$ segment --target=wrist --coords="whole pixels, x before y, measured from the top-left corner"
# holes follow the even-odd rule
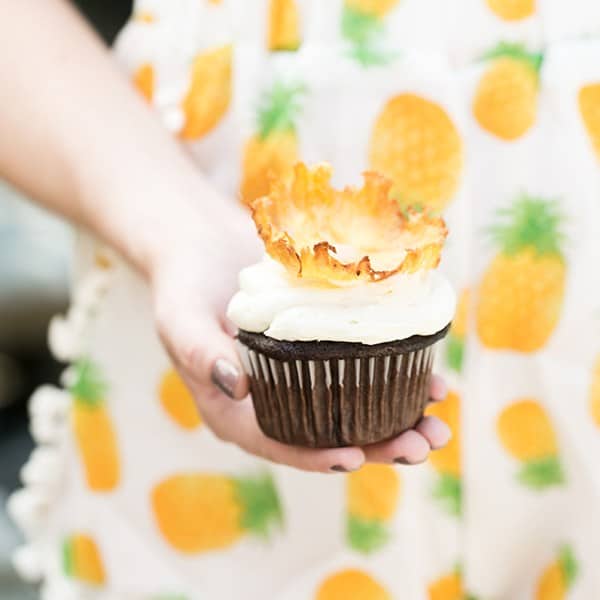
[[[127,261],[147,279],[151,280],[162,263],[179,248],[193,246],[210,231],[211,211],[206,210],[203,205],[211,199],[207,196],[216,195],[198,172],[184,174],[179,173],[177,177],[147,177],[138,182],[131,176],[121,185],[117,183],[101,193],[97,190],[84,201],[93,209],[85,211],[86,217],[84,224],[115,248]]]

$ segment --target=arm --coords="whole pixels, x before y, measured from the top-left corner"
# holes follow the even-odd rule
[[[111,243],[147,275],[153,258],[148,240],[134,239],[141,235],[154,236],[158,228],[170,231],[161,199],[167,197],[177,200],[176,210],[190,219],[177,218],[177,226],[196,222],[199,216],[199,196],[214,196],[180,148],[152,115],[150,107],[139,100],[110,57],[109,52],[68,5],[62,0],[22,1],[0,0],[0,36],[5,50],[0,53],[0,71],[2,82],[0,92],[0,172],[14,184],[51,209],[92,230]],[[151,178],[154,193],[149,194]]]
[[[251,224],[234,204],[219,196],[114,66],[108,51],[63,0],[0,0],[0,37],[6,50],[0,54],[0,174],[44,205],[95,233],[121,252],[148,281],[152,289],[158,329],[167,350],[196,397],[203,418],[219,437],[270,460],[309,470],[328,471],[334,466],[350,471],[368,459],[387,463],[401,456],[414,463],[424,459],[431,448],[445,444],[449,436],[446,426],[434,418],[425,418],[417,428],[392,441],[365,449],[306,450],[285,446],[266,438],[258,429],[248,393],[247,378],[242,374],[231,338],[224,329],[223,309],[235,286],[236,275],[248,253],[240,248],[245,239],[252,248]],[[443,389],[437,381],[431,395],[443,397]],[[224,393],[241,400],[233,403]],[[235,251],[228,249],[234,239]]]

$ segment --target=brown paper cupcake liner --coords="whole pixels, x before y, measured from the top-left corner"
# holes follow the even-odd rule
[[[414,336],[405,340],[372,346],[343,342],[285,342],[241,330],[237,336],[241,359],[250,378],[252,396],[259,425],[267,436],[287,444],[318,448],[369,444],[389,439],[414,426],[422,416],[429,399],[429,386],[436,342],[446,334],[448,327],[431,336]]]

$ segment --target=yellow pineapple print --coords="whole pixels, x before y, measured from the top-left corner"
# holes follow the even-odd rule
[[[200,473],[176,475],[161,482],[152,491],[152,506],[159,529],[166,540],[172,547],[187,555],[225,548],[233,545],[245,535],[250,533],[266,538],[274,525],[281,525],[282,519],[281,508],[273,480],[269,474],[246,478],[240,478]]]
[[[134,72],[133,81],[135,87],[148,102],[152,102],[154,94],[155,82],[155,73],[152,64],[148,63],[144,63]]]
[[[392,192],[403,206],[420,205],[435,211],[442,211],[452,199],[458,187],[463,163],[463,152],[461,138],[453,122],[441,106],[417,95],[406,93],[390,99],[376,120],[371,137],[369,155],[371,168],[384,174],[393,180]]]
[[[369,553],[381,548],[389,539],[388,523],[396,513],[401,490],[399,474],[394,468],[388,465],[370,464],[353,473],[349,474],[347,478],[347,509],[348,513],[347,532],[348,543],[354,549],[360,552]]]
[[[381,18],[385,16],[393,9],[394,9],[399,2],[399,0],[346,0],[345,4],[348,8],[369,16]]]
[[[600,83],[594,83],[582,87],[579,93],[579,106],[581,115],[585,126],[592,142],[596,155],[600,160]]]
[[[545,410],[535,398],[524,398],[516,401],[504,408],[497,418],[497,431],[500,442],[508,453],[523,464],[518,474],[518,480],[525,486],[539,490],[552,486],[563,484],[565,479],[562,466],[559,460],[556,436],[553,426]]]
[[[145,24],[151,24],[156,22],[156,15],[152,11],[146,10],[142,10],[135,13],[132,18],[134,22]]]
[[[538,581],[535,596],[535,600],[564,600],[569,589],[577,578],[578,567],[576,559],[570,546],[566,545],[560,549],[557,559],[544,570]]]
[[[392,600],[391,594],[377,581],[370,574],[358,569],[348,569],[337,572],[325,579],[319,587],[313,600]]]
[[[485,271],[478,292],[478,302],[476,310],[477,331],[483,345],[492,349],[505,349],[526,352],[533,352],[543,347],[551,336],[560,320],[565,288],[566,266],[562,251],[561,217],[555,201],[525,195],[518,198],[511,207],[498,213],[498,223],[490,230],[500,251]]]
[[[445,447],[434,451],[430,454],[429,462],[439,474],[438,479],[433,491],[434,498],[438,500],[450,515],[457,516],[461,513],[462,496],[461,475],[461,446],[460,397],[455,391],[449,391],[447,397],[440,402],[432,404],[426,409],[426,414],[438,417],[450,427],[453,436]]]
[[[179,375],[174,369],[170,369],[162,376],[159,387],[159,395],[160,401],[163,407],[173,420],[185,429],[194,430],[201,424],[201,419],[192,395]]]
[[[455,317],[452,323],[451,328],[446,341],[446,364],[453,370],[460,373],[462,369],[464,358],[464,348],[466,339],[470,308],[470,290],[466,288],[461,291],[458,302]]]
[[[589,396],[591,414],[594,422],[600,428],[600,355],[596,360],[592,376],[592,381]]]
[[[221,120],[229,108],[232,91],[232,45],[227,45],[200,53],[195,59],[192,66],[191,83],[188,91],[183,100],[181,105],[185,118],[184,126],[180,132],[180,137],[185,140],[196,140],[210,132]]]
[[[396,55],[386,49],[382,43],[385,37],[383,22],[388,13],[394,9],[400,0],[345,0],[342,15],[342,23],[341,28],[342,36],[350,46],[349,55],[365,67],[388,64]]]
[[[488,7],[499,17],[507,21],[515,21],[527,18],[533,15],[536,9],[536,0],[486,0]]]
[[[105,248],[98,244],[94,252],[94,257],[93,262],[95,267],[107,271],[114,267],[113,260]]]
[[[241,193],[242,200],[247,204],[259,197],[266,195],[269,191],[271,178],[283,178],[290,172],[299,158],[298,142],[295,122],[301,109],[301,98],[305,92],[305,87],[297,83],[276,82],[262,97],[258,113],[258,130],[246,143],[243,155]]]
[[[465,600],[465,591],[463,586],[461,573],[459,567],[453,572],[441,577],[430,583],[427,590],[428,594],[428,600]]]
[[[269,11],[268,48],[273,51],[287,50],[290,51],[297,50],[301,43],[299,16],[296,0],[270,0]]]
[[[486,131],[503,140],[512,141],[524,135],[536,122],[539,81],[539,72],[542,62],[542,55],[529,53],[520,45],[501,44],[484,58],[492,62],[478,84],[473,103],[473,113],[480,126]]]
[[[106,577],[104,568],[99,550],[95,542],[90,536],[80,533],[69,536],[64,542],[62,556],[64,573],[69,577],[94,586],[102,586],[106,581]]]
[[[71,415],[72,428],[82,461],[88,486],[93,492],[110,492],[118,485],[120,478],[120,464],[115,431],[109,414],[106,409],[105,395],[106,385],[97,367],[85,358],[74,366],[75,380],[70,389],[73,400]]]

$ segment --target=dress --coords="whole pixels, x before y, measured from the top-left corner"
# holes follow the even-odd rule
[[[600,258],[600,5],[594,0],[261,0],[137,0],[134,13],[115,44],[115,53],[124,70],[173,133],[189,145],[199,166],[222,192],[247,200],[265,191],[268,171],[283,171],[297,160],[332,163],[336,184],[358,183],[363,170],[373,167],[391,176],[398,199],[443,212],[451,232],[442,266],[461,294],[459,312],[437,361],[451,388],[448,398],[431,410],[451,424],[453,441],[421,467],[369,466],[351,475],[313,475],[271,465],[216,440],[199,418],[154,334],[148,290],[122,261],[89,239],[80,239],[72,308],[51,325],[50,342],[57,356],[72,363],[65,375],[65,390],[42,387],[31,400],[32,431],[39,445],[23,472],[24,487],[8,503],[28,542],[15,556],[16,567],[27,579],[40,580],[43,600],[458,600],[468,596],[482,600],[600,599],[600,574],[595,563],[600,551],[600,476],[596,465],[600,452],[600,287],[597,275]]]

